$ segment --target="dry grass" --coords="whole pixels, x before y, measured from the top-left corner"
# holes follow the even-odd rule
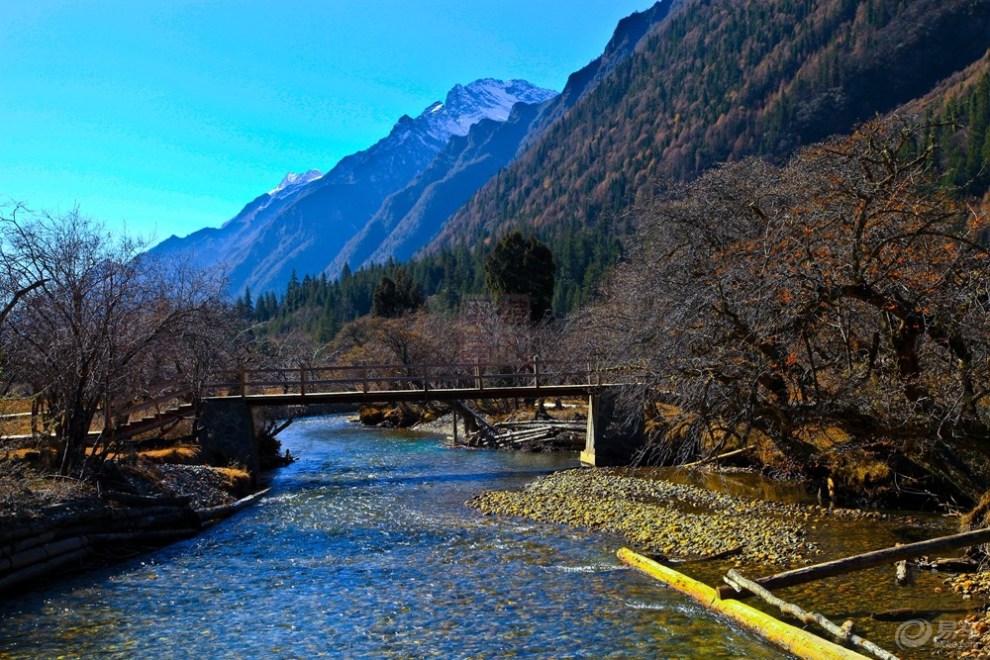
[[[45,507],[58,503],[95,497],[95,490],[92,485],[78,480],[52,477],[40,473],[23,460],[0,460],[0,517],[21,517],[32,518],[41,515]]]
[[[32,399],[28,398],[9,398],[5,399],[0,399],[0,415],[15,414],[30,413],[32,406]]]
[[[2,456],[3,460],[12,461],[23,461],[32,462],[39,461],[42,457],[42,451],[36,448],[14,448],[12,449],[4,450]]]
[[[251,475],[245,470],[238,467],[228,467],[224,468],[215,468],[216,472],[224,478],[228,487],[231,492],[244,492],[249,490],[251,485]]]
[[[201,454],[201,450],[199,446],[193,445],[178,445],[178,446],[161,449],[149,450],[138,452],[137,456],[155,463],[166,463],[192,465],[200,462]]]

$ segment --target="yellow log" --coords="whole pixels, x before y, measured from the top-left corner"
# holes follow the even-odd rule
[[[796,656],[812,660],[841,659],[850,660],[867,658],[862,655],[809,632],[793,626],[737,600],[719,598],[715,589],[638,554],[626,548],[621,548],[617,554],[620,560],[683,593],[708,608],[725,616]]]

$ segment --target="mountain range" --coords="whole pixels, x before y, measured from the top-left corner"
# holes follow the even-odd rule
[[[720,163],[757,155],[782,162],[799,146],[851,131],[858,123],[880,114],[910,110],[923,97],[929,111],[945,104],[945,96],[929,97],[965,69],[970,81],[989,70],[990,3],[967,0],[819,0],[812,2],[769,0],[760,3],[663,0],[620,21],[601,56],[570,76],[560,95],[519,81],[482,80],[452,89],[444,103],[431,104],[418,118],[402,117],[389,135],[369,149],[345,158],[325,175],[314,172],[289,177],[272,192],[259,196],[224,226],[165,241],[155,251],[200,255],[200,264],[223,263],[228,267],[232,290],[282,290],[292,271],[336,277],[344,269],[431,253],[458,245],[481,245],[512,226],[532,229],[549,242],[573,232],[621,232],[631,209],[649,201],[659,182],[690,179]]]
[[[173,236],[151,249],[158,256],[182,256],[198,267],[222,267],[226,272],[232,293],[248,288],[259,291],[284,287],[294,271],[311,274],[326,272],[342,248],[363,230],[387,199],[410,184],[429,167],[453,140],[464,141],[476,125],[489,126],[508,121],[516,104],[538,104],[556,96],[556,92],[537,87],[525,81],[484,79],[452,88],[444,100],[433,103],[415,118],[402,116],[388,135],[369,148],[342,159],[324,175],[315,169],[302,174],[289,173],[277,187],[249,202],[236,216],[218,228],[206,228],[182,238]],[[331,273],[338,273],[344,262]]]

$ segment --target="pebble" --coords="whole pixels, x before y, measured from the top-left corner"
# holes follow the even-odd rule
[[[769,565],[787,565],[807,563],[808,559],[821,553],[819,547],[806,539],[809,521],[829,515],[849,516],[853,514],[830,512],[824,508],[745,499],[692,486],[629,475],[621,469],[569,469],[540,478],[520,490],[483,492],[467,503],[487,514],[527,517],[534,520],[608,531],[620,534],[637,550],[680,560],[696,560],[736,550],[734,558]]]

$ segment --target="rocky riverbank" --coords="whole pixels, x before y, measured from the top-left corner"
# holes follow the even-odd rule
[[[488,515],[523,517],[543,522],[597,529],[620,536],[628,546],[717,586],[726,570],[734,566],[753,577],[889,546],[955,533],[960,519],[931,516],[925,517],[827,507],[812,503],[792,503],[742,496],[669,480],[656,470],[641,468],[571,469],[544,476],[515,491],[487,491],[472,498],[467,504]],[[863,625],[874,638],[894,647],[902,657],[928,657],[945,654],[968,657],[990,657],[990,618],[982,605],[990,598],[990,578],[987,573],[961,575],[915,570],[915,584],[905,587],[895,586],[892,566],[834,578],[826,583],[809,584],[790,592],[795,601],[840,615],[858,611],[857,630]],[[927,622],[934,633],[923,644],[906,652],[895,643],[906,620]]]
[[[172,464],[143,461],[122,465],[110,462],[104,465],[100,479],[85,481],[49,476],[8,460],[0,476],[0,593],[22,588],[27,582],[124,556],[193,535],[206,525],[239,509],[253,488],[251,475],[236,468]]]
[[[522,516],[536,520],[604,530],[622,535],[634,548],[670,559],[685,560],[733,556],[745,561],[782,565],[806,563],[821,554],[820,546],[809,538],[809,530],[816,521],[825,518],[883,517],[880,513],[783,503],[737,497],[694,486],[644,477],[643,472],[624,468],[567,470],[538,479],[519,491],[489,491],[474,497],[468,504],[487,514]]]

